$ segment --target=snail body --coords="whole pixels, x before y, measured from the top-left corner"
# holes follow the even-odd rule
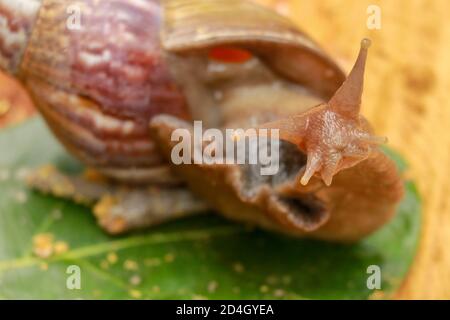
[[[68,0],[21,0],[12,4],[8,1],[0,0],[0,20],[3,24],[0,42],[0,66],[19,78],[55,135],[68,150],[83,163],[116,180],[127,183],[176,185],[183,181],[210,206],[230,218],[293,235],[309,235],[323,239],[342,241],[356,240],[374,231],[390,219],[401,196],[401,182],[392,163],[377,150],[363,147],[349,138],[347,144],[355,147],[354,155],[337,160],[333,167],[311,161],[313,147],[322,148],[319,134],[328,124],[321,122],[324,115],[338,115],[348,105],[354,114],[344,114],[342,123],[350,127],[339,132],[360,132],[368,137],[370,130],[352,102],[361,98],[363,67],[359,65],[345,87],[345,74],[316,44],[286,19],[266,9],[243,0]],[[277,127],[282,132],[284,169],[276,184],[269,181],[251,184],[256,179],[247,168],[240,166],[219,167],[185,166],[170,168],[168,152],[173,144],[170,140],[170,131],[193,120],[202,120],[209,127]],[[353,191],[354,179],[361,179],[361,171],[375,172],[373,181],[361,180],[373,192],[372,198],[350,191],[350,202],[344,207],[335,206],[348,189]],[[293,120],[315,119],[320,128],[298,132],[294,130]],[[68,28],[69,7],[78,7],[81,14],[80,28]],[[358,208],[356,232],[343,225],[352,208]],[[373,187],[383,180],[393,191],[386,195],[383,190]],[[330,109],[311,108],[329,101]],[[378,195],[387,201],[369,205]],[[305,171],[301,182],[309,186],[300,186],[297,173]],[[359,78],[359,89],[352,91]],[[335,174],[337,183],[332,184],[331,179]]]

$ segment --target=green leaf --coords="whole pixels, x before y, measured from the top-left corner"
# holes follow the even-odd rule
[[[25,124],[0,133],[0,298],[39,299],[122,299],[139,298],[162,299],[171,298],[248,299],[271,298],[298,299],[367,299],[373,292],[366,286],[368,265],[379,265],[382,271],[382,289],[387,297],[398,288],[413,259],[419,233],[420,202],[414,185],[408,182],[406,196],[394,221],[369,238],[355,245],[347,246],[304,240],[296,240],[260,231],[253,231],[213,215],[187,219],[151,229],[146,232],[120,237],[108,237],[98,228],[89,210],[80,206],[31,191],[18,178],[28,169],[51,162],[66,170],[76,171],[81,167],[65,153],[50,134],[40,119],[33,119]],[[32,255],[32,236],[49,232],[57,240],[67,242],[70,251],[45,260]],[[69,290],[66,285],[67,269],[71,264],[81,267],[81,290]]]

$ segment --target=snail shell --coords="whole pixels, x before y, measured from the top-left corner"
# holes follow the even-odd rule
[[[11,72],[17,73],[53,132],[69,151],[84,163],[120,180],[155,182],[173,182],[173,178],[148,133],[148,123],[156,115],[165,113],[183,119],[191,119],[197,106],[188,105],[186,97],[173,77],[166,58],[169,53],[179,53],[230,44],[249,50],[282,76],[303,85],[324,98],[329,98],[345,79],[344,74],[328,56],[310,39],[286,19],[271,11],[249,2],[238,0],[170,0],[166,1],[148,0],[67,0],[18,1],[16,6],[0,0],[0,16],[11,25],[12,17],[20,17],[20,38],[15,45],[19,51],[1,45],[1,66]],[[72,27],[68,24],[72,12],[69,8],[78,8],[80,15],[80,25]]]

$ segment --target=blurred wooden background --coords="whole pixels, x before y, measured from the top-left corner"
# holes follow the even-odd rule
[[[397,297],[401,299],[450,299],[450,251],[447,247],[450,243],[450,104],[447,97],[450,90],[450,24],[448,20],[449,0],[318,0],[314,1],[298,0],[254,0],[273,6],[282,13],[293,17],[296,22],[335,57],[339,57],[343,66],[350,69],[358,50],[360,41],[364,36],[373,39],[367,73],[363,112],[373,123],[378,133],[389,137],[391,145],[402,153],[411,165],[407,176],[416,181],[423,199],[423,213],[422,236],[419,250],[412,269]],[[0,75],[0,126],[19,121],[31,113],[31,104],[27,98],[19,94],[12,84]],[[369,5],[378,5],[381,9],[381,29],[369,31],[366,25],[368,15],[366,11]]]
[[[13,80],[9,77],[5,75],[0,72],[0,128],[9,125],[20,122],[28,117],[35,112],[31,101],[17,82]]]
[[[372,122],[379,134],[389,136],[391,146],[403,153],[410,165],[409,177],[417,182],[424,206],[420,248],[409,276],[398,295],[399,299],[450,299],[450,239],[450,105],[448,96],[450,89],[450,23],[448,17],[450,10],[450,0],[319,0],[315,1],[293,0],[259,0],[277,7],[280,11],[292,16],[299,25],[310,34],[335,57],[341,57],[343,65],[349,68],[355,59],[361,38],[368,37],[374,41],[370,52],[363,106],[363,112]],[[367,9],[369,5],[378,5],[381,9],[382,29],[369,31],[366,25],[368,16]]]

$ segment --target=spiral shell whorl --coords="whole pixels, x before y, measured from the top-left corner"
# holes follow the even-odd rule
[[[35,21],[41,6],[41,0],[0,0],[0,69],[6,71],[11,74],[15,74],[17,71],[28,42]]]
[[[183,95],[171,78],[164,59],[164,52],[160,45],[159,35],[161,16],[159,0],[44,0],[20,68],[19,75],[51,129],[68,150],[85,164],[106,172],[122,172],[126,170],[147,170],[162,166],[163,160],[148,134],[148,124],[153,116],[163,112],[187,119],[189,114]],[[79,9],[80,27],[71,28],[68,24],[72,9]]]

